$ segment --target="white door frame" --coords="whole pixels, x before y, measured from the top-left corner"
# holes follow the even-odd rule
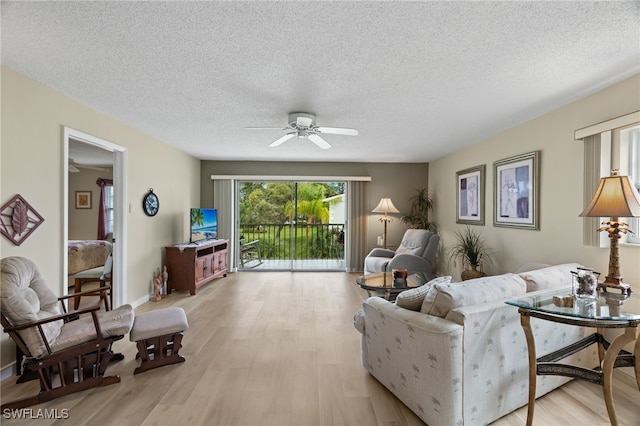
[[[64,130],[63,181],[63,236],[62,251],[63,255],[62,266],[63,274],[61,294],[68,295],[68,225],[69,213],[68,209],[69,201],[69,174],[69,143],[71,139],[92,145],[114,153],[113,175],[114,187],[114,236],[115,241],[113,253],[113,274],[112,278],[113,292],[113,304],[115,308],[127,302],[127,292],[128,288],[127,279],[127,217],[126,212],[127,188],[126,182],[128,177],[127,170],[128,153],[126,148],[105,140],[65,126]]]

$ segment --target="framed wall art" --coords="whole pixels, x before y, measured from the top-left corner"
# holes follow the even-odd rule
[[[494,162],[494,178],[495,182],[494,191],[494,226],[509,227],[535,230],[539,230],[539,173],[540,151],[535,151]]]
[[[456,173],[456,193],[457,197],[456,222],[462,224],[481,225],[485,224],[484,212],[485,208],[485,165],[481,165],[463,170]]]
[[[92,209],[92,191],[75,191],[75,209]]]
[[[10,240],[14,245],[19,246],[30,236],[33,231],[41,225],[44,219],[21,195],[17,194],[0,208],[0,233]]]

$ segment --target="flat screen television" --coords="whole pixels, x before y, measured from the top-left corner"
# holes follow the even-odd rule
[[[190,243],[206,240],[217,239],[217,230],[218,226],[217,221],[217,209],[195,208],[191,208],[190,213]]]

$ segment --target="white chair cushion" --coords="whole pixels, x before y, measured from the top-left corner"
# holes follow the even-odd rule
[[[10,257],[2,259],[1,265],[2,275],[0,279],[0,308],[14,326],[37,321],[61,314],[55,294],[49,288],[36,266],[31,260],[21,257]],[[46,353],[46,347],[37,328],[31,328],[19,332],[32,356],[37,357]],[[54,341],[58,336],[64,321],[60,320],[46,324],[42,326],[47,341]]]
[[[414,255],[419,256],[423,253],[424,249],[423,241],[415,240],[403,240],[401,244],[396,251],[395,254],[410,254]]]
[[[80,319],[66,323],[62,328],[60,334],[54,341],[50,343],[54,351],[60,350],[90,341],[96,338],[96,331],[92,315],[83,315]],[[103,338],[124,335],[130,331],[134,320],[134,315],[133,306],[126,304],[110,311],[98,311],[98,318],[100,325],[101,334]]]
[[[365,274],[376,273],[383,272],[381,271],[386,271],[386,266],[391,259],[383,257],[365,257]]]
[[[74,280],[79,278],[84,279],[93,279],[100,280],[103,275],[104,271],[104,266],[101,266],[97,267],[80,272],[74,275],[73,276]]]

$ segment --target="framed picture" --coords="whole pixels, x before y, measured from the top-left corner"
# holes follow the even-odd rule
[[[494,162],[494,178],[495,182],[494,193],[494,226],[509,227],[535,230],[539,230],[539,173],[540,151],[520,155]]]
[[[461,224],[484,225],[485,223],[484,215],[485,205],[485,165],[475,167],[456,172],[457,198],[456,222]]]
[[[75,209],[92,209],[92,191],[75,191]]]

